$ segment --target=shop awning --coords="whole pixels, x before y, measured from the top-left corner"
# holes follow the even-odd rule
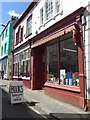
[[[0,59],[0,63],[1,62],[5,60],[8,59],[8,56],[4,56],[4,57]]]
[[[72,36],[74,41],[76,42],[76,36],[79,34],[80,30],[79,26],[75,23],[73,24],[72,24],[68,26],[64,27],[64,28],[57,31],[41,39],[34,42],[31,47],[32,48],[39,46],[48,42],[54,39],[64,35],[70,32],[73,32],[73,35]]]

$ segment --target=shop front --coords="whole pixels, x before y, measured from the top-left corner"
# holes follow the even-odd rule
[[[28,87],[29,89],[30,87],[30,82],[31,84],[30,79],[30,45],[29,47],[28,43],[25,43],[19,47],[18,48],[13,50],[13,69],[12,73],[13,71],[12,75],[13,73],[12,79],[14,80],[23,81],[24,85]]]
[[[32,51],[31,60],[31,64],[33,65],[31,74],[32,84],[32,89],[44,89],[45,93],[53,97],[66,102],[80,107],[83,108],[85,107],[84,101],[85,97],[85,89],[84,70],[84,65],[83,46],[83,37],[82,32],[81,17],[83,13],[84,9],[85,8],[81,8],[79,9],[62,20],[55,24],[45,31],[43,32],[38,36],[37,37],[38,40],[33,39],[33,43],[31,46]]]

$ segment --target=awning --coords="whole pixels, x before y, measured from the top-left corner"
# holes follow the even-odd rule
[[[0,63],[1,62],[5,60],[8,59],[8,56],[4,56],[4,57],[0,59]]]
[[[75,41],[76,41],[76,37],[75,37],[80,31],[80,30],[79,26],[75,23],[73,24],[72,24],[68,26],[64,27],[64,28],[57,31],[41,39],[34,42],[31,46],[31,48],[33,48],[39,46],[48,42],[54,39],[64,35],[72,31],[73,32],[73,36],[72,36],[74,40]]]

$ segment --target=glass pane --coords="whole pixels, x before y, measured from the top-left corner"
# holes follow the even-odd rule
[[[53,44],[55,45],[52,45],[48,47],[47,48],[47,82],[56,83],[60,82],[57,80],[59,80],[58,75],[58,44]]]
[[[23,67],[24,72],[23,70],[23,76],[26,76],[26,61],[23,61],[23,65],[24,69]]]
[[[52,0],[48,0],[46,3],[46,20],[50,19],[52,17],[53,13],[53,4]]]
[[[78,62],[78,46],[74,44],[74,43],[72,39],[67,39],[69,40],[66,40],[62,42],[60,42],[60,76],[61,84],[68,85],[73,85],[78,86],[79,84],[79,77]]]

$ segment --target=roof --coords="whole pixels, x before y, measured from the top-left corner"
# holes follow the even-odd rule
[[[34,0],[33,1],[32,3],[31,1],[31,3],[22,15],[18,20],[14,26],[13,28],[15,29],[20,23],[20,22],[24,21],[23,20],[26,16],[32,9],[37,3],[39,1],[37,0],[37,2]]]
[[[8,25],[6,25],[1,33],[2,34],[5,30],[9,24],[10,22],[9,20],[7,24]]]

